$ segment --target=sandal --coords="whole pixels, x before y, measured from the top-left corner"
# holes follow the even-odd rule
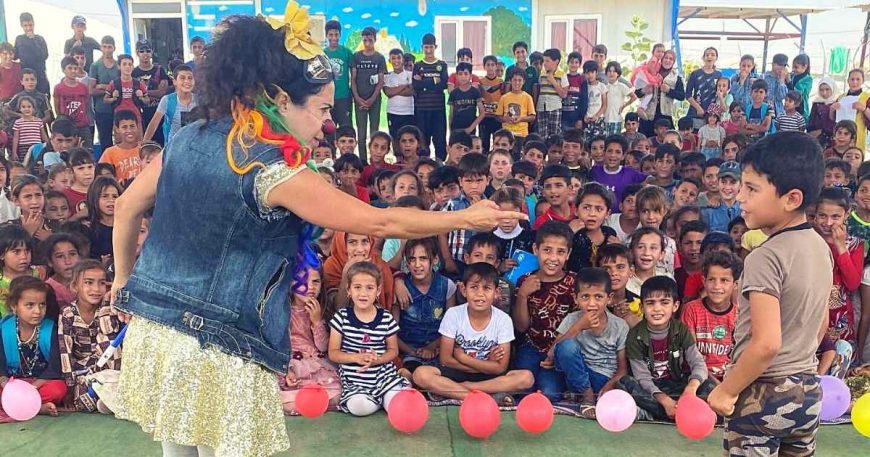
[[[582,403],[579,408],[579,413],[581,417],[592,420],[596,420],[596,406],[592,404],[586,403]]]
[[[515,400],[510,394],[506,393],[495,393],[490,395],[496,402],[500,407],[511,407],[515,406]]]

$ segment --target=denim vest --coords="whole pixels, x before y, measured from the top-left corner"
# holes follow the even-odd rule
[[[424,294],[417,289],[410,277],[403,279],[411,297],[411,304],[401,312],[399,338],[411,347],[420,348],[425,346],[439,337],[439,329],[441,321],[446,311],[448,281],[446,277],[437,273],[433,273],[433,279],[428,291]]]
[[[208,122],[200,121],[179,130],[163,157],[163,168],[158,182],[154,212],[149,234],[127,284],[118,294],[117,303],[120,309],[197,338],[203,347],[213,347],[277,372],[286,373],[290,351],[289,332],[290,307],[288,297],[303,220],[280,207],[270,211],[259,207],[256,199],[255,180],[258,168],[244,175],[237,175],[227,164],[225,142],[232,123],[227,119]],[[280,151],[274,146],[257,143],[245,153],[236,146],[235,159],[240,168],[254,161],[270,165],[283,160]]]

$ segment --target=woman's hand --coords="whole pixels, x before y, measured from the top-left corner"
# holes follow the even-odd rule
[[[477,231],[491,231],[503,220],[507,219],[522,220],[528,220],[528,216],[522,212],[508,211],[504,211],[500,210],[497,204],[489,200],[482,200],[462,211],[465,218],[466,228]]]
[[[119,320],[124,323],[129,323],[131,317],[129,314],[119,311],[115,306],[116,298],[118,291],[124,287],[126,283],[126,279],[123,279],[116,277],[112,284],[111,291],[110,289],[108,300],[110,304],[112,312],[115,313]]]

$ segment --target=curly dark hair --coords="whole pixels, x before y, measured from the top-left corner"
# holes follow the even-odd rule
[[[205,51],[208,57],[199,70],[197,85],[199,100],[206,118],[215,119],[230,116],[232,101],[237,99],[248,108],[253,108],[259,95],[264,89],[270,97],[276,96],[279,88],[287,93],[293,103],[299,105],[304,104],[310,96],[319,93],[325,85],[311,84],[304,78],[305,62],[290,54],[284,47],[284,30],[275,30],[264,20],[249,16],[229,16],[216,27],[215,37]]]

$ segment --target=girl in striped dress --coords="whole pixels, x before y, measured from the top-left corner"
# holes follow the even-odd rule
[[[43,120],[35,116],[36,108],[36,104],[33,98],[26,96],[20,97],[19,106],[21,117],[15,120],[13,124],[13,137],[12,150],[13,156],[12,160],[17,161],[24,156],[33,145],[41,142],[47,143],[48,139],[44,126]]]
[[[385,410],[396,393],[409,385],[407,380],[398,375],[394,361],[398,356],[398,325],[390,313],[377,304],[382,282],[380,270],[372,262],[350,260],[345,271],[348,294],[352,305],[339,310],[330,321],[329,359],[338,364],[342,391],[339,403],[341,410],[356,416],[365,416],[375,413],[382,405]]]

